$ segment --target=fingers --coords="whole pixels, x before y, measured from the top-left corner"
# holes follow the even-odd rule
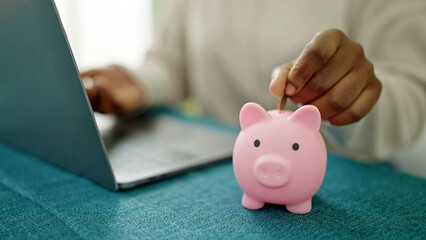
[[[331,58],[321,69],[317,71],[305,85],[297,94],[292,97],[292,100],[295,102],[304,104],[312,101],[322,95],[330,89],[337,83],[346,75],[351,71],[356,61],[355,57],[347,52],[344,48],[339,48],[336,52]]]
[[[287,79],[288,74],[293,65],[293,63],[289,63],[282,66],[275,68],[272,74],[272,79],[269,88],[271,94],[277,97],[279,97],[283,94],[285,87],[285,86]]]
[[[89,77],[90,77],[101,74],[103,71],[100,69],[92,69],[94,70],[85,71],[81,73],[80,74],[82,78]]]
[[[97,69],[88,71],[81,73],[84,86],[93,109],[94,110],[103,113],[109,113],[120,114],[132,112],[136,110],[142,105],[143,95],[143,91],[139,85],[135,82],[122,70],[119,67],[111,66],[104,69]]]
[[[381,83],[374,74],[373,64],[365,57],[362,46],[348,38],[345,34],[338,30],[332,29],[317,34],[312,41],[308,43],[299,57],[293,65],[286,65],[274,72],[274,76],[270,84],[270,92],[276,96],[280,96],[283,91],[295,102],[306,104],[312,104],[318,107],[323,119],[329,119],[332,124],[340,125],[352,123],[357,121],[364,117],[372,108],[379,98],[381,91]]]
[[[113,85],[109,78],[99,75],[95,77],[95,86],[97,91],[96,108],[99,112],[107,114],[114,113],[119,113],[120,111],[113,96],[115,90]]]
[[[334,54],[339,47],[343,36],[345,35],[341,31],[337,30],[326,30],[316,35],[311,42],[308,43],[297,60],[293,67],[288,74],[288,83],[286,87],[286,94],[289,96],[294,96],[297,92],[301,90],[312,76],[325,65]]]
[[[329,122],[334,125],[343,125],[353,123],[359,121],[369,113],[375,104],[379,99],[382,87],[382,86],[379,80],[375,81],[366,88],[364,90],[354,102],[346,109],[340,113],[330,118],[329,117]]]
[[[117,112],[115,105],[112,98],[112,93],[110,84],[107,78],[101,75],[96,75],[92,78],[84,78],[83,82],[87,82],[85,84],[86,91],[93,109],[98,112],[107,114],[109,113],[113,113]]]
[[[328,119],[346,110],[350,105],[354,103],[363,90],[374,81],[378,81],[374,75],[370,75],[370,70],[366,67],[361,67],[352,71],[341,80],[331,89],[323,95],[309,103],[318,107],[321,113],[321,117],[324,119]]]

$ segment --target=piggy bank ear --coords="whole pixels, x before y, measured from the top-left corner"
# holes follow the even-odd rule
[[[289,121],[301,123],[302,124],[313,131],[319,131],[321,123],[321,116],[319,111],[316,106],[310,105],[306,105],[301,107],[297,110],[289,117]]]
[[[246,103],[242,108],[240,112],[239,118],[240,120],[241,129],[244,129],[254,124],[267,119],[270,119],[271,117],[265,109],[258,104],[254,103]]]

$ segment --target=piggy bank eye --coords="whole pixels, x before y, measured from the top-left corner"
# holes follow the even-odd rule
[[[261,146],[260,145],[260,141],[256,139],[254,142],[254,146],[257,147]]]
[[[299,149],[299,144],[298,143],[294,143],[292,146],[292,148],[295,152],[296,151]]]

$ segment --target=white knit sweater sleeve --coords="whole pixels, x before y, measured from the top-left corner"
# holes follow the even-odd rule
[[[168,3],[164,12],[164,17],[160,23],[157,30],[154,35],[153,43],[146,53],[145,58],[142,65],[135,69],[128,69],[133,78],[142,85],[145,95],[144,106],[171,104],[176,103],[185,98],[187,94],[185,49],[185,19],[186,3],[182,0],[178,0]]]
[[[363,119],[356,123],[342,127],[328,126],[323,126],[322,131],[331,147],[340,152],[357,158],[374,159],[381,160],[389,157],[399,150],[411,144],[418,136],[425,124],[426,114],[426,1],[369,1],[370,6],[364,7],[363,15],[353,16],[360,18],[349,37],[362,44],[367,58],[373,62],[376,76],[381,80],[383,87],[381,97],[371,112]]]

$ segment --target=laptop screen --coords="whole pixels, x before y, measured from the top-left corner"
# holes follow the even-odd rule
[[[0,109],[2,115],[0,119],[0,141],[18,148],[49,162],[78,174],[86,177],[106,187],[113,189],[117,188],[114,178],[105,154],[91,110],[74,61],[58,16],[54,3],[50,0],[1,0],[0,5]]]

